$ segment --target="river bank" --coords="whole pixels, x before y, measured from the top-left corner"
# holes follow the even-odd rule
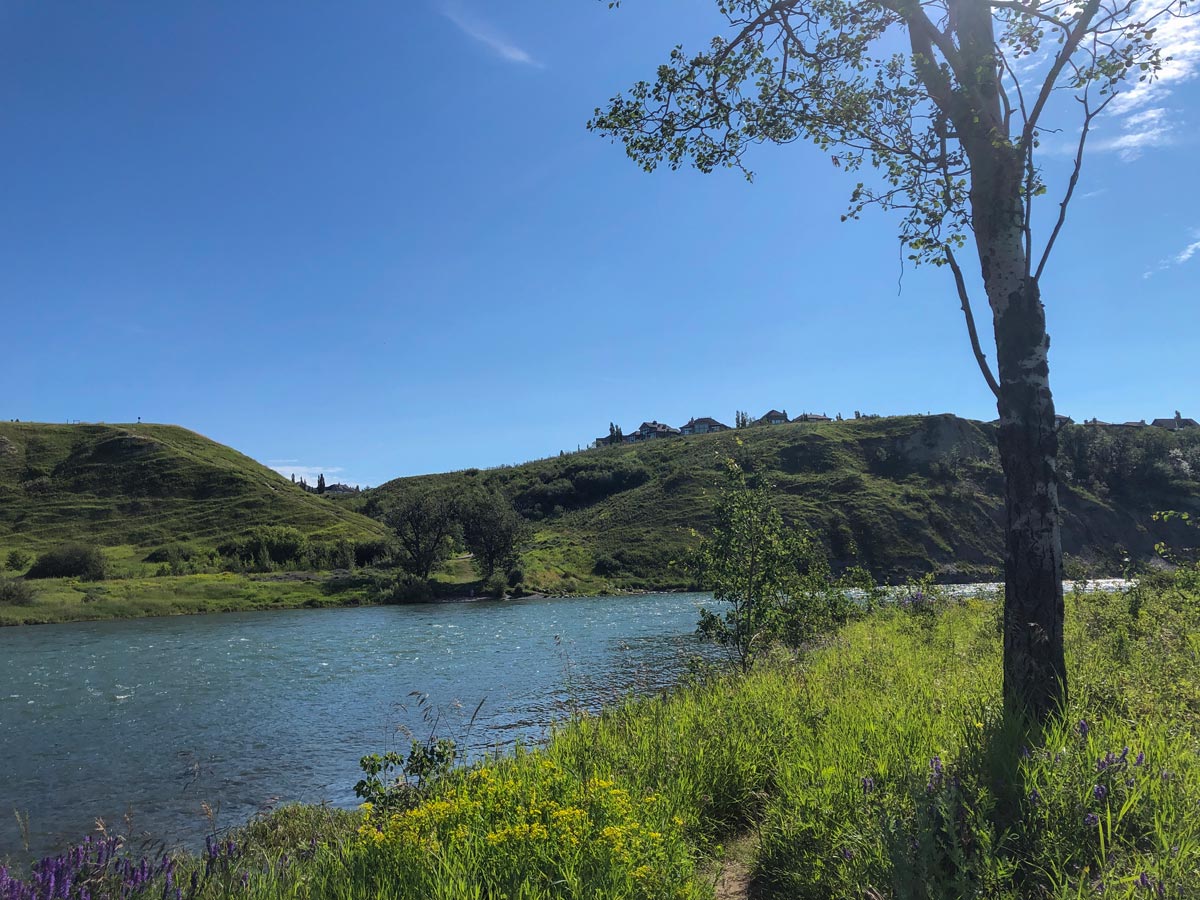
[[[353,807],[359,760],[366,753],[408,749],[407,735],[453,737],[469,755],[542,739],[551,722],[580,709],[593,710],[630,692],[657,691],[676,682],[693,656],[704,651],[693,634],[704,595],[651,595],[640,597],[608,597],[268,611],[62,624],[51,628],[0,629],[0,758],[0,795],[8,811],[0,820],[0,857],[22,845],[12,809],[28,815],[34,850],[48,850],[89,830],[97,816],[117,825],[132,809],[135,831],[195,848],[212,825],[202,810],[207,803],[223,830],[279,803],[322,800]]]
[[[370,573],[330,572],[287,572],[257,575],[228,573],[114,578],[99,582],[86,582],[75,579],[46,579],[29,582],[37,597],[27,605],[0,604],[0,627],[256,611],[384,606],[401,602],[387,596],[379,586],[389,576]],[[498,599],[488,594],[482,582],[434,582],[428,599],[402,602],[458,602]],[[1001,585],[995,582],[944,581],[937,586],[957,596],[993,594]],[[596,596],[596,592],[541,592],[517,588],[502,599],[570,598]],[[1129,583],[1121,578],[1097,578],[1064,582],[1065,591],[1073,590],[1077,584],[1111,591]],[[664,594],[686,594],[690,591],[672,586],[655,589],[602,591],[605,596],[635,597]],[[894,584],[889,591],[902,591],[906,586]]]
[[[928,898],[1070,896],[1193,898],[1200,871],[1200,823],[1192,813],[1200,797],[1200,680],[1194,636],[1200,628],[1200,596],[1193,578],[1129,593],[1068,595],[1066,641],[1072,689],[1070,709],[1042,734],[1022,732],[1000,712],[999,607],[975,601],[939,602],[935,608],[885,609],[852,623],[805,657],[775,656],[746,677],[695,681],[664,696],[610,704],[602,715],[577,715],[554,732],[544,749],[484,759],[431,785],[414,805],[342,814],[313,806],[282,809],[178,867],[206,871],[194,898],[442,897],[493,896],[687,899],[712,898],[714,865],[732,839],[753,849],[743,863],[754,897],[846,898],[906,896],[906,887],[919,883]],[[161,878],[133,897],[158,896]]]

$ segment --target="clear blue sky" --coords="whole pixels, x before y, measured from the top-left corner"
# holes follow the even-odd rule
[[[810,146],[759,149],[753,186],[734,173],[644,173],[583,125],[597,105],[653,70],[677,41],[693,48],[720,29],[713,3],[694,0],[627,0],[617,12],[594,0],[414,0],[344,4],[233,2],[62,4],[15,0],[0,4],[0,417],[27,420],[152,421],[184,424],[270,464],[369,485],[402,475],[519,461],[585,445],[615,421],[628,429],[649,418],[678,425],[695,415],[731,420],[735,409],[883,413],[947,411],[990,420],[996,412],[972,358],[947,272],[908,269],[899,295],[900,255],[893,220],[880,212],[840,225],[852,181]],[[1200,86],[1200,42],[1185,50],[1172,82],[1099,130],[1073,215],[1043,286],[1051,333],[1052,383],[1061,412],[1116,421],[1200,411]],[[1053,175],[1064,168],[1066,132],[1044,155]]]

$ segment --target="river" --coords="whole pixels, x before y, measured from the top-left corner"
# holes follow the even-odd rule
[[[631,691],[652,691],[674,682],[700,647],[692,634],[705,594],[673,594],[222,614],[0,629],[0,858],[23,856],[24,839],[14,811],[28,818],[28,843],[38,855],[88,834],[98,816],[124,833],[127,813],[134,832],[177,845],[196,845],[213,826],[202,810],[207,803],[219,828],[234,825],[276,804],[297,800],[351,806],[361,755],[409,746],[408,732],[424,739],[439,716],[438,735],[456,738],[474,754],[544,737],[548,725],[578,705],[591,708]],[[471,729],[468,721],[481,700],[483,704]]]

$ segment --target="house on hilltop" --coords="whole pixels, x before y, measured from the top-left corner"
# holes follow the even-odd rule
[[[679,429],[680,435],[690,435],[710,433],[729,430],[727,426],[712,418],[708,417],[693,418]]]
[[[1150,423],[1153,426],[1175,431],[1193,428],[1200,428],[1200,423],[1193,419],[1182,417],[1180,412],[1176,411],[1173,418],[1157,418]]]
[[[634,440],[646,440],[676,436],[681,434],[681,430],[655,421],[643,422],[634,434]]]
[[[758,420],[758,424],[778,425],[788,423],[789,421],[786,411],[780,411],[772,409],[765,414]]]
[[[821,423],[834,421],[825,414],[803,413],[791,420],[794,422],[800,422]]]

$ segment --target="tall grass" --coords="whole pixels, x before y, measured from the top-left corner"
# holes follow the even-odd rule
[[[258,824],[258,833],[239,836],[242,858],[214,865],[229,876],[199,882],[195,897],[314,898],[700,898],[713,895],[705,863],[729,837],[749,829],[761,835],[753,876],[761,896],[784,898],[959,898],[1200,897],[1200,602],[1200,594],[1181,580],[1128,593],[1069,597],[1067,634],[1073,698],[1061,719],[1039,734],[1005,718],[1000,705],[999,608],[981,601],[878,613],[848,626],[802,659],[781,653],[743,677],[698,681],[658,698],[630,701],[562,725],[544,749],[517,753],[453,774],[413,805],[389,810],[367,809],[326,826],[304,810],[284,812],[305,828]]]

